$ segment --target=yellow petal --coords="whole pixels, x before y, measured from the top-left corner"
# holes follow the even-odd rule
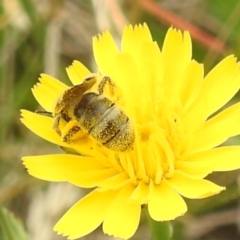
[[[126,239],[130,238],[136,231],[139,224],[141,211],[141,205],[130,200],[130,197],[134,189],[134,185],[128,184],[122,188],[117,196],[113,202],[110,206],[104,220],[103,226],[103,230],[105,234],[106,233],[115,237],[118,237]]]
[[[59,221],[54,227],[54,231],[59,232],[57,233],[65,236],[69,236],[68,239],[74,239],[85,236],[90,233],[94,230],[101,224],[108,209],[110,204],[111,204],[115,197],[117,192],[112,191],[104,192],[99,192],[95,190],[83,198],[72,207],[68,211]]]
[[[112,189],[121,187],[130,181],[128,174],[126,172],[123,172],[116,174],[109,178],[105,179],[102,182],[98,183],[98,186],[101,187],[105,189]]]
[[[61,160],[61,155],[48,155],[46,156],[32,156],[24,157],[22,158],[23,162],[23,163],[27,169],[29,174],[37,178],[49,181],[67,181],[66,177],[62,171],[62,165],[65,165],[65,158]],[[58,157],[59,156],[59,157],[56,162],[55,160],[57,160],[54,158]]]
[[[205,123],[206,110],[206,106],[201,103],[199,99],[199,98],[196,97],[195,99],[185,111],[186,112],[183,121],[184,129],[186,129],[186,132],[190,132],[190,134],[195,134],[195,133],[198,129],[202,129],[202,128]],[[199,101],[195,100],[198,99]]]
[[[214,171],[228,171],[235,170],[240,168],[240,147],[238,146],[231,146],[227,147],[224,147],[212,149],[212,153],[210,156],[211,158],[215,158],[216,160]]]
[[[143,48],[143,44],[153,43],[152,39],[151,34],[146,24],[142,25],[138,25],[133,27],[131,25],[125,28],[123,34],[122,38],[121,47],[122,53],[126,53],[130,55],[130,56],[136,63],[140,63],[141,60],[142,62],[141,56],[141,52]],[[150,54],[147,56],[151,56]]]
[[[94,168],[84,172],[78,171],[74,171],[70,169],[70,170],[65,172],[68,181],[80,187],[90,188],[94,187],[99,186],[99,183],[105,180],[113,177],[117,174],[118,174],[117,170],[113,168],[107,168],[96,170]],[[116,186],[112,186],[112,189],[116,188],[114,187]]]
[[[192,50],[191,40],[190,36],[188,32],[181,33],[181,31],[171,28],[167,32],[164,42],[162,51],[163,57],[163,70],[164,68],[163,85],[169,87],[166,90],[166,96],[171,96],[170,100],[173,101],[179,94],[183,82],[179,79],[181,79],[184,72],[191,60]]]
[[[148,114],[149,110],[149,106],[156,107],[160,105],[159,100],[159,96],[161,96],[163,91],[162,88],[162,81],[163,71],[162,56],[159,49],[157,44],[154,42],[144,42],[140,53],[138,67],[139,65],[138,71],[139,73],[137,82],[135,82],[134,87],[135,94],[138,99],[138,104],[141,105],[141,110],[146,123],[148,121],[147,117],[152,117]],[[146,96],[143,98],[138,96]],[[140,116],[137,117],[141,118]]]
[[[180,97],[182,104],[185,109],[187,109],[192,102],[194,101],[200,90],[203,82],[204,73],[204,69],[202,64],[200,64],[195,61],[191,61],[187,67],[182,77],[182,85],[180,91]]]
[[[236,60],[233,56],[229,56],[221,61],[204,79],[202,88],[197,98],[192,104],[188,110],[188,115],[191,117],[197,116],[200,110],[203,118],[203,119],[207,119],[208,117],[219,109],[231,99],[237,92],[240,86],[240,75],[239,66],[236,62]],[[201,111],[202,108],[205,111]]]
[[[97,177],[93,178],[88,181],[87,180],[93,171],[97,172],[98,171],[105,170],[105,167],[100,164],[95,158],[89,157],[84,157],[75,155],[65,154],[57,154],[55,155],[31,156],[22,158],[24,164],[28,170],[29,174],[33,176],[44,180],[51,181],[68,181],[73,183],[73,184],[85,187],[91,187],[96,186],[99,180]],[[80,180],[78,182],[74,177],[75,175],[79,175]],[[85,178],[80,176],[85,174]]]
[[[91,138],[87,138],[85,142],[78,143],[78,142],[69,144],[65,142],[63,142],[60,136],[54,131],[52,126],[53,124],[53,118],[48,117],[38,114],[25,110],[21,110],[21,112],[22,118],[20,119],[23,124],[34,133],[44,139],[57,145],[64,147],[73,149],[79,153],[86,156],[94,156],[94,153],[92,147],[92,140]]]
[[[38,102],[46,111],[53,112],[56,103],[61,94],[67,89],[67,86],[58,80],[46,74],[41,74],[40,83],[36,84],[32,89],[33,94],[35,98]]]
[[[157,186],[153,184],[150,185],[150,191],[148,209],[149,213],[152,218],[153,219],[157,221],[165,221],[172,220],[179,216],[183,215],[187,210],[187,207],[184,201],[181,196],[165,182],[163,180],[160,185]]]
[[[113,67],[112,63],[119,51],[110,33],[106,32],[103,34],[93,38],[93,47],[94,57],[99,70],[103,75],[107,75],[112,76],[111,74],[114,69],[111,67]]]
[[[72,65],[66,69],[67,71],[68,76],[71,81],[73,85],[76,85],[81,83],[85,77],[89,76],[91,73],[82,63],[78,61],[74,61]]]
[[[137,201],[141,204],[147,203],[149,198],[149,187],[144,181],[140,181],[132,194],[131,197],[132,200]]]
[[[220,147],[208,150],[209,151],[200,152],[192,155],[186,158],[186,162],[192,163],[197,162],[204,162],[208,163],[213,166],[213,171],[226,171],[235,170],[239,168],[240,168],[240,160],[239,162],[240,156],[240,147],[238,146],[228,146],[226,147]],[[181,170],[183,169],[179,168],[177,168]]]
[[[127,115],[131,120],[133,113],[133,109],[136,109],[136,106],[138,106],[138,101],[139,95],[137,94],[133,94],[135,90],[136,86],[136,82],[131,80],[134,79],[138,79],[138,72],[132,58],[127,54],[120,54],[116,57],[115,62],[115,66],[114,79],[117,85],[118,86],[119,86],[122,91],[124,102],[125,103],[124,110]]]
[[[194,138],[193,143],[191,147],[191,151],[194,152],[199,151],[203,151],[214,147],[219,145],[227,140],[227,139],[240,133],[240,103],[238,103],[228,108],[209,120],[204,124],[202,129],[195,133],[196,137]]]
[[[214,168],[216,161],[215,157],[214,159],[201,157],[196,156],[194,160],[192,161],[187,161],[189,160],[183,161],[176,161],[175,164],[175,169],[183,172],[190,177],[196,179],[201,179],[205,177],[214,171]],[[201,154],[200,152],[200,156],[202,156]],[[205,155],[208,156],[208,154]]]
[[[144,25],[129,26],[125,27],[122,38],[121,47],[122,52],[127,53],[134,53],[131,55],[133,55],[137,52],[141,51],[142,43],[151,42],[152,42],[152,37],[148,27],[146,24],[142,24]]]
[[[239,89],[240,85],[240,75],[239,66],[236,62],[236,58],[233,56],[229,56],[220,62],[205,78],[203,85],[202,93],[201,93],[203,97],[205,97],[210,101],[207,101],[207,117],[219,109],[235,95]]]
[[[21,110],[21,112],[22,118],[20,119],[23,124],[34,133],[44,139],[53,143],[57,145],[68,147],[70,145],[63,143],[59,135],[54,131],[52,127],[53,123],[53,119],[49,117],[48,117],[38,114],[25,110]]]
[[[217,185],[209,181],[202,179],[194,179],[187,176],[183,173],[180,171],[175,171],[174,176],[166,181],[180,194],[185,197],[190,198],[203,198],[211,196],[219,193],[225,189],[226,188]]]

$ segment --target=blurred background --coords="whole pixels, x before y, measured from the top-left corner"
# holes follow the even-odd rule
[[[125,25],[146,22],[151,30],[153,37],[161,46],[167,29],[171,26],[190,31],[193,39],[193,58],[204,63],[206,73],[219,61],[229,54],[233,54],[240,58],[240,0],[227,1],[215,0],[154,0],[94,0],[90,1],[78,0],[0,0],[0,170],[0,240],[61,240],[65,239],[52,231],[53,226],[65,211],[85,193],[81,190],[67,183],[48,183],[29,176],[21,163],[21,156],[62,152],[59,148],[37,137],[23,126],[19,120],[19,109],[37,110],[38,106],[31,93],[31,88],[38,80],[40,73],[47,73],[67,83],[65,68],[71,64],[73,60],[79,60],[95,72],[91,43],[93,36],[108,29],[118,42]],[[227,190],[216,196],[202,200],[186,200],[189,207],[188,213],[174,221],[174,240],[235,240],[240,239],[240,171],[234,171],[223,174],[212,174],[209,178],[219,184],[227,186]],[[143,215],[140,227],[132,240],[144,240],[151,239],[146,220]],[[101,228],[82,239],[89,240],[108,240],[112,238],[103,235]],[[231,138],[227,144],[240,144],[240,138]],[[9,229],[13,229],[19,233],[13,235]],[[238,94],[232,101],[239,100]]]

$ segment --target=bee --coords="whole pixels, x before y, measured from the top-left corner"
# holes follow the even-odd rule
[[[82,83],[74,86],[65,91],[62,96],[58,100],[53,113],[54,120],[53,125],[53,129],[61,136],[63,141],[68,143],[79,140],[85,135],[89,135],[99,143],[104,146],[112,150],[123,152],[132,149],[133,147],[135,136],[132,124],[128,116],[112,101],[103,94],[106,84],[109,83],[111,87],[115,86],[109,76],[104,76],[101,80],[96,91],[92,91],[92,87],[97,83],[97,79],[96,75],[92,75],[85,78]]]

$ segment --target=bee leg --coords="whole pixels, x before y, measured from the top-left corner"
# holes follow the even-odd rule
[[[61,115],[59,115],[55,117],[53,124],[53,128],[57,133],[57,134],[61,136],[61,132],[59,128],[59,124],[61,119]]]
[[[65,142],[71,142],[75,140],[76,140],[76,134],[80,131],[80,127],[78,126],[76,121],[70,120],[72,121],[67,122],[64,127],[61,128],[61,132],[60,136],[62,137],[62,141]]]
[[[104,88],[108,82],[110,90],[110,91],[113,96],[114,92],[114,88],[115,86],[114,84],[109,76],[104,76],[98,86],[98,92],[101,94],[103,94]]]
[[[77,133],[82,129],[78,126],[74,126],[70,129],[69,130],[66,135],[64,135],[62,139],[64,143],[65,142],[72,142],[77,140],[79,139],[75,136],[79,135]]]

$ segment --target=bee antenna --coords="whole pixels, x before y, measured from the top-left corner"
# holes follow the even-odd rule
[[[41,110],[36,110],[35,113],[48,116],[52,116],[52,112]]]

